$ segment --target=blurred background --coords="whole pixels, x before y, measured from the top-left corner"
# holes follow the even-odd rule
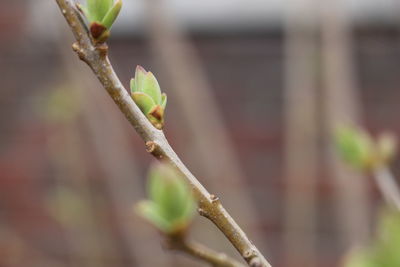
[[[339,123],[357,123],[374,133],[389,130],[399,134],[400,90],[400,3],[396,0],[213,0],[194,1],[176,0],[125,0],[121,14],[114,26],[109,44],[111,61],[126,87],[138,64],[155,73],[163,91],[169,94],[165,133],[181,158],[210,192],[219,196],[225,206],[273,265],[279,267],[339,266],[350,249],[365,244],[373,234],[381,198],[370,177],[362,177],[338,160],[332,148],[332,132]],[[143,143],[89,70],[71,50],[72,35],[54,1],[1,0],[0,9],[0,267],[41,266],[117,267],[130,266],[205,266],[189,258],[163,249],[161,235],[134,214],[132,205],[145,197],[146,172],[153,158],[145,152]],[[193,238],[238,258],[237,253],[218,230],[204,218],[196,218],[190,234]],[[400,163],[398,159],[393,166],[394,174],[400,175]]]

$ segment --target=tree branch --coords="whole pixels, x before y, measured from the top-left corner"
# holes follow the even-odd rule
[[[167,236],[167,245],[169,249],[180,251],[192,256],[193,257],[208,263],[216,267],[243,267],[244,265],[233,259],[228,257],[226,254],[217,252],[208,248],[201,244],[192,241],[188,241],[185,236],[179,235]]]
[[[112,66],[107,56],[107,46],[104,44],[95,46],[93,41],[88,34],[86,26],[82,21],[74,4],[71,0],[56,0],[77,41],[73,46],[74,51],[78,54],[79,58],[87,63],[108,93],[137,132],[145,142],[149,152],[159,159],[163,159],[169,161],[187,180],[191,185],[194,192],[198,200],[199,210],[200,215],[208,218],[219,228],[250,266],[257,267],[272,267],[269,263],[248,238],[243,231],[223,207],[217,197],[211,195],[193,175],[181,161],[169,144],[163,132],[154,128],[133,101],[114,71]]]
[[[373,171],[373,176],[377,184],[379,189],[385,200],[388,204],[394,206],[396,209],[400,211],[400,192],[397,184],[393,175],[387,166],[380,166],[382,167],[375,168]]]

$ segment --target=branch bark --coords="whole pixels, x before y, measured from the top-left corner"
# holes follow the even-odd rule
[[[192,256],[193,257],[208,263],[215,267],[243,267],[244,265],[233,259],[229,258],[226,254],[217,252],[203,245],[196,242],[190,241],[185,238],[185,236],[179,235],[175,235],[173,236],[169,236],[167,240],[167,244],[169,249],[180,251]]]
[[[145,142],[149,152],[158,159],[168,160],[184,176],[191,185],[194,193],[198,200],[199,214],[211,220],[224,234],[250,266],[257,267],[272,267],[269,263],[248,238],[244,232],[224,208],[216,196],[211,195],[186,167],[179,158],[169,144],[163,132],[154,128],[133,101],[117,76],[107,56],[107,52],[108,48],[105,44],[95,45],[93,41],[88,34],[86,25],[82,21],[80,16],[74,4],[71,0],[55,0],[71,29],[77,42],[73,44],[73,49],[78,55],[80,59],[87,63],[108,93],[137,132]]]
[[[400,191],[398,185],[396,184],[396,180],[392,173],[388,168],[387,166],[382,166],[373,170],[373,176],[378,187],[386,202],[394,207],[398,210],[400,211]]]

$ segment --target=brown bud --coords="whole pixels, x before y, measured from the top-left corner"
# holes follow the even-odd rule
[[[90,25],[90,32],[93,38],[96,39],[100,38],[107,30],[107,28],[103,25],[97,22],[92,22]]]

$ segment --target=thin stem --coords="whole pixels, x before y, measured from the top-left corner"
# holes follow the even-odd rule
[[[237,261],[233,259],[228,257],[226,254],[217,252],[203,245],[193,241],[189,241],[185,239],[185,236],[169,236],[167,242],[169,248],[175,250],[183,252],[197,259],[201,260],[210,264],[216,267],[243,267],[244,265]]]
[[[145,142],[149,152],[158,159],[168,160],[187,180],[191,184],[193,191],[198,199],[199,211],[200,215],[208,218],[219,228],[250,266],[257,267],[269,267],[271,266],[265,258],[251,242],[243,231],[224,208],[216,196],[211,195],[186,167],[179,158],[169,144],[163,132],[154,128],[133,101],[117,76],[107,56],[107,46],[103,44],[94,45],[90,37],[87,32],[86,25],[82,22],[73,2],[70,0],[56,0],[62,13],[67,21],[77,41],[73,46],[73,48],[80,58],[87,63],[108,93],[137,132]]]
[[[396,207],[400,212],[400,191],[398,186],[396,183],[395,178],[392,173],[388,168],[387,166],[382,166],[375,168],[373,171],[373,176],[377,184],[379,189],[385,200],[388,204],[393,206]]]

